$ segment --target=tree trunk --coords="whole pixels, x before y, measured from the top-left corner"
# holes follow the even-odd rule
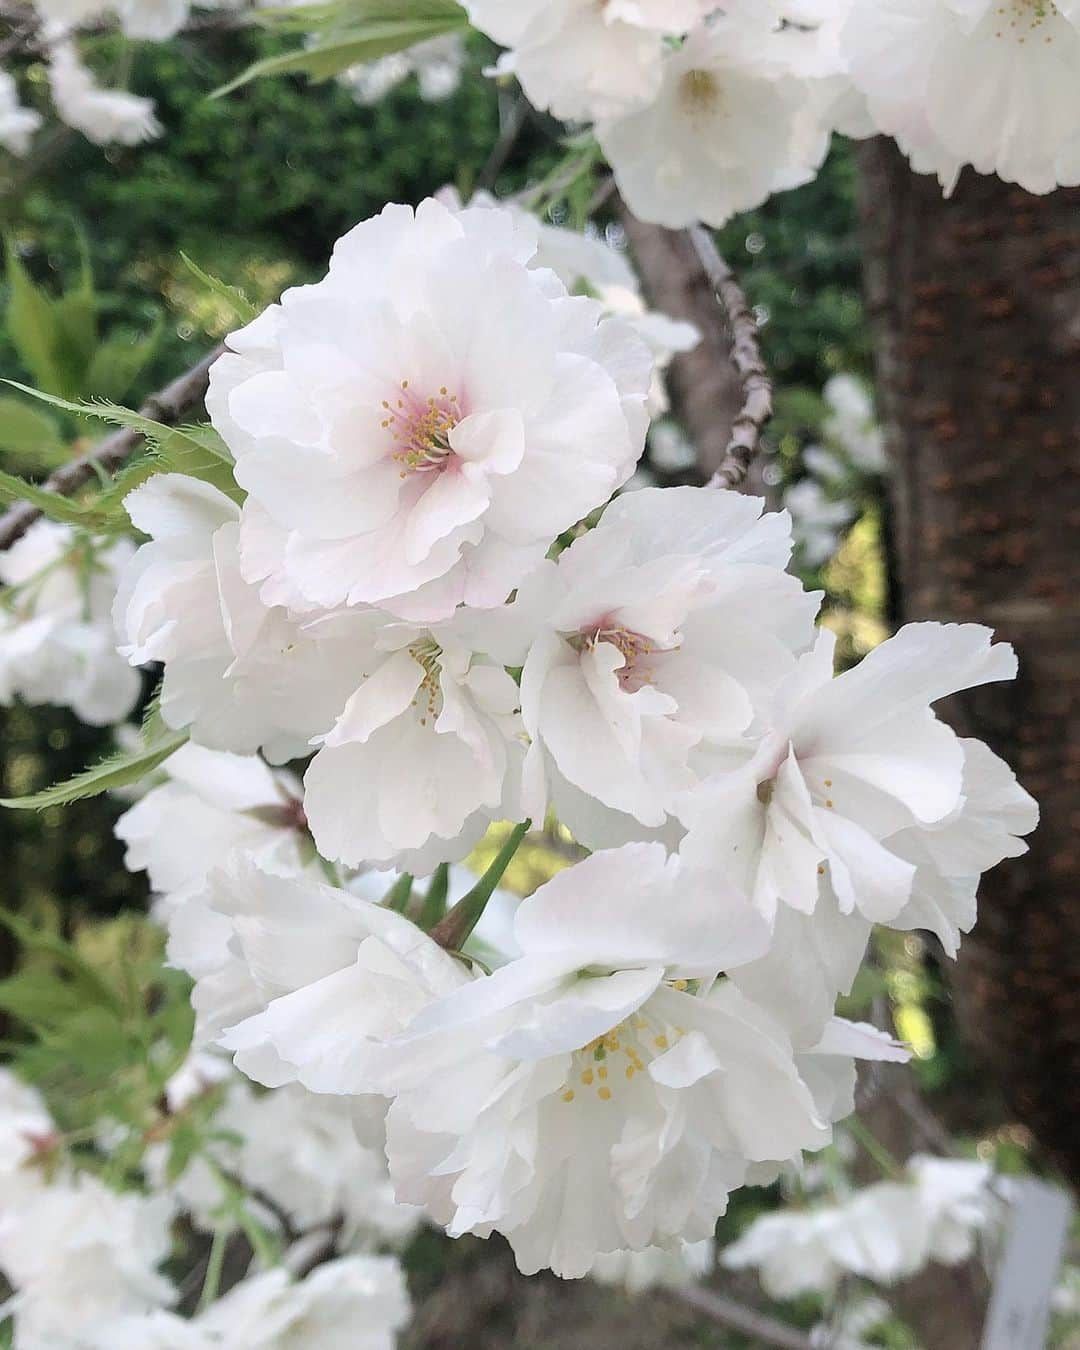
[[[1075,1185],[1080,1167],[1080,898],[1077,894],[1080,814],[1080,191],[1033,197],[996,179],[965,172],[952,199],[944,200],[934,179],[913,174],[892,143],[880,140],[862,146],[861,197],[867,294],[876,331],[878,382],[891,455],[891,501],[900,618],[984,622],[1017,647],[1022,673],[1014,685],[988,687],[956,701],[945,713],[962,731],[979,735],[1007,759],[1042,805],[1043,818],[1028,855],[989,872],[980,893],[980,922],[964,945],[954,981],[961,1029],[999,1083],[1013,1112]]]

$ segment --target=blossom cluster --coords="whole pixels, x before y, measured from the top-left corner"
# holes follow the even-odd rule
[[[903,1179],[882,1181],[857,1191],[840,1202],[804,1210],[782,1210],[756,1219],[741,1237],[722,1252],[722,1264],[729,1269],[757,1268],[765,1290],[779,1300],[807,1293],[832,1293],[843,1274],[852,1274],[886,1286],[910,1277],[931,1262],[954,1266],[970,1259],[980,1235],[995,1223],[1002,1204],[991,1188],[992,1170],[986,1163],[918,1155],[909,1160]]]
[[[342,1103],[297,1092],[259,1097],[236,1083],[216,1123],[236,1136],[240,1158],[218,1157],[222,1169],[212,1174],[207,1163],[188,1168],[175,1186],[157,1185],[151,1194],[116,1190],[92,1172],[54,1161],[60,1138],[42,1097],[8,1070],[0,1071],[0,1273],[14,1292],[0,1313],[14,1315],[16,1350],[320,1350],[359,1346],[364,1350],[393,1350],[396,1335],[409,1316],[409,1301],[398,1259],[376,1251],[401,1241],[415,1227],[417,1216],[392,1203],[380,1154],[358,1143]],[[322,1224],[341,1225],[340,1257],[322,1264],[307,1279],[293,1277],[286,1264],[250,1274],[189,1319],[170,1312],[182,1295],[161,1269],[172,1252],[172,1226],[180,1214],[217,1231],[228,1232],[223,1176],[235,1163],[228,1185],[239,1178],[275,1206],[267,1217],[284,1214],[299,1234],[311,1235]],[[169,1111],[178,1112],[229,1069],[204,1057],[191,1061],[169,1086]],[[161,1159],[151,1151],[145,1162],[153,1180]]]
[[[80,719],[92,725],[107,725],[123,720],[133,710],[142,690],[141,678],[117,653],[111,615],[119,571],[132,557],[135,546],[123,539],[102,548],[63,525],[40,520],[0,559],[0,706],[9,706],[16,697],[32,704],[57,704],[70,707]]]
[[[708,488],[645,489],[621,495],[645,446],[655,359],[632,325],[591,295],[574,294],[540,254],[537,227],[517,211],[426,202],[416,210],[392,205],[339,240],[325,279],[292,291],[231,339],[212,372],[208,411],[234,459],[235,497],[200,479],[161,473],[127,498],[132,523],[148,538],[121,574],[114,613],[131,663],[162,662],[161,717],[194,743],[121,824],[132,865],[150,868],[173,962],[193,977],[199,1048],[217,1044],[256,1083],[344,1099],[384,1144],[397,1201],[420,1208],[452,1235],[505,1233],[522,1269],[577,1277],[633,1254],[708,1241],[731,1192],[830,1142],[834,1123],[852,1111],[856,1060],[906,1057],[881,1031],[833,1015],[861,963],[873,924],[933,930],[951,954],[973,921],[979,874],[1023,849],[1036,807],[1000,759],[939,722],[931,705],[954,691],[1015,675],[1014,654],[978,625],[913,624],[837,676],[832,634],[814,628],[818,599],[789,574],[791,520],[755,499]],[[411,895],[411,877],[440,876],[498,822],[542,821],[551,813],[591,855],[555,876],[473,946],[473,892],[441,922]],[[267,766],[308,760],[301,779]]]
[[[768,0],[686,0],[657,4],[644,0],[512,0],[465,0],[472,23],[507,49],[496,70],[515,74],[533,104],[568,122],[590,122],[625,200],[638,217],[676,228],[701,220],[714,226],[782,191],[812,180],[823,162],[833,130],[858,138],[882,132],[893,136],[918,172],[935,172],[949,191],[966,163],[1037,193],[1080,182],[1080,12],[1062,0]]]

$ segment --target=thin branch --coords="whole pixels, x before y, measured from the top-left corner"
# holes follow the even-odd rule
[[[773,414],[772,385],[760,349],[757,322],[732,271],[717,249],[709,232],[700,225],[691,227],[687,233],[719,305],[728,317],[732,336],[732,360],[743,386],[744,394],[743,406],[734,420],[725,458],[710,481],[710,486],[738,489],[745,481],[752,461],[758,451],[763,430]]]
[[[698,1286],[689,1286],[681,1289],[673,1289],[669,1292],[719,1324],[751,1336],[780,1350],[815,1350],[815,1343],[799,1330],[737,1302]]]
[[[72,496],[83,486],[98,477],[100,469],[110,473],[120,469],[142,443],[142,435],[125,429],[117,431],[98,442],[85,454],[60,468],[42,484],[45,489],[62,496]],[[210,368],[225,350],[221,345],[189,370],[147,400],[139,410],[141,416],[170,426],[175,425],[206,396]],[[22,501],[10,508],[0,519],[0,552],[10,548],[42,514],[39,509]]]
[[[486,163],[478,176],[476,184],[477,190],[493,190],[499,175],[509,159],[529,116],[530,106],[524,95],[520,93],[503,117],[500,133]],[[501,100],[500,112],[505,106]]]

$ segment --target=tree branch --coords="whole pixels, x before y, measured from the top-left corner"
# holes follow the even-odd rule
[[[83,486],[97,477],[100,471],[116,472],[131,456],[144,440],[136,431],[119,430],[96,443],[87,453],[58,469],[42,485],[46,490],[62,496],[72,496]],[[210,366],[226,351],[220,345],[189,370],[147,400],[140,409],[140,415],[169,426],[176,425],[183,416],[202,401],[208,388]],[[0,552],[10,548],[43,513],[37,508],[25,502],[12,506],[0,519]]]
[[[719,1324],[751,1336],[780,1350],[814,1350],[814,1342],[799,1330],[748,1307],[701,1287],[692,1285],[687,1287],[668,1291],[673,1295]]]
[[[710,233],[698,224],[690,228],[687,232],[717,301],[727,316],[732,334],[732,359],[743,388],[743,405],[733,422],[725,457],[709,482],[711,487],[739,488],[747,478],[751,462],[758,451],[763,430],[773,414],[772,386],[760,349],[757,322],[732,271],[717,249]]]

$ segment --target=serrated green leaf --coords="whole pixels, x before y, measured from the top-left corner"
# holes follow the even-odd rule
[[[0,396],[0,451],[16,454],[30,464],[51,467],[56,463],[64,445],[58,426],[52,418],[17,399]]]
[[[19,477],[0,470],[0,504],[6,505],[21,501],[25,501],[40,510],[47,519],[66,524],[86,524],[90,514],[84,506],[57,493],[48,491]]]
[[[47,956],[71,975],[82,991],[81,1004],[89,1002],[100,1004],[115,1011],[121,1006],[117,995],[93,968],[82,957],[69,941],[48,929],[34,927],[19,916],[0,908],[0,927],[6,928],[18,941],[26,951]]]
[[[238,320],[245,324],[249,323],[258,316],[259,310],[240,288],[233,286],[206,272],[181,250],[180,258],[191,273],[205,288],[228,305]]]
[[[81,416],[97,418],[110,424],[142,435],[151,447],[158,468],[199,478],[210,483],[235,501],[243,501],[244,494],[235,482],[232,459],[219,435],[209,426],[170,427],[114,403],[103,400],[84,402],[69,400],[8,380],[8,384],[44,402]]]
[[[212,98],[222,97],[260,77],[284,74],[304,74],[316,81],[329,79],[354,65],[370,62],[426,41],[465,28],[466,22],[463,15],[431,19],[404,19],[396,18],[376,20],[319,38],[314,44],[255,62],[231,82],[214,91]]]
[[[41,810],[51,806],[62,805],[136,783],[156,769],[188,740],[187,732],[166,732],[145,739],[143,746],[134,751],[119,751],[70,779],[27,797],[0,800],[0,806],[25,810]]]

